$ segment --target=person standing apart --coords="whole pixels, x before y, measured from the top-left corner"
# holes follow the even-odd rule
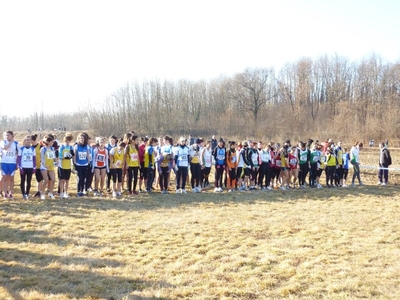
[[[384,142],[380,143],[380,150],[379,167],[378,180],[379,178],[378,185],[380,185],[385,186],[388,182],[388,168],[392,163],[391,155]]]
[[[355,178],[357,178],[360,186],[364,185],[363,184],[360,178],[359,156],[359,152],[362,148],[363,147],[363,143],[355,142],[350,151],[350,161],[353,166],[353,172],[354,170],[352,181],[352,186],[355,186]]]

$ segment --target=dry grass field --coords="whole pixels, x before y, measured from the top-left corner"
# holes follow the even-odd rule
[[[20,194],[13,200],[0,200],[0,299],[315,299],[400,299],[400,198],[398,185],[400,177],[392,172],[391,184],[385,187],[376,186],[376,171],[369,171],[362,174],[366,186],[347,188],[261,191],[217,194],[207,191],[200,194],[146,194],[118,199],[93,197],[73,198],[66,200],[36,200],[23,201]],[[365,164],[376,165],[376,151],[369,150],[360,155]],[[398,155],[392,150],[395,166],[399,166]]]

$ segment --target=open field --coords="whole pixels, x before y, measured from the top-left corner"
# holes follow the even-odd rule
[[[363,179],[368,185],[363,187],[280,191],[281,190],[214,194],[209,191],[199,194],[141,195],[119,199],[86,197],[63,200],[37,200],[23,201],[20,194],[13,200],[0,200],[0,299],[300,299],[353,299],[362,298],[385,299],[400,299],[400,271],[400,200],[398,184],[399,175],[392,175],[389,187],[375,187],[376,171],[362,174]],[[370,156],[365,155],[362,160],[375,165],[375,154]]]
[[[217,196],[202,194],[141,195],[133,199],[118,200],[91,198],[21,202],[17,200],[1,202],[0,263],[0,299],[167,299],[188,298],[192,299],[335,298],[366,298],[399,299],[400,243],[399,227],[400,199],[397,187],[370,187],[366,186],[349,189],[307,190],[222,194]]]

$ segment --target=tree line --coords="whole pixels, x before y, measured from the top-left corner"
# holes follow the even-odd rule
[[[97,135],[123,134],[131,130],[148,135],[170,134],[176,136],[189,133],[195,136],[205,136],[248,137],[274,139],[290,138],[296,140],[311,137],[321,138],[374,139],[400,138],[399,126],[400,98],[400,63],[385,62],[379,57],[374,55],[357,62],[336,55],[334,56],[323,56],[317,59],[303,58],[295,62],[286,64],[278,71],[272,68],[250,68],[231,76],[221,76],[215,79],[194,81],[183,79],[177,81],[154,79],[141,82],[137,81],[123,85],[113,93],[95,105],[87,104],[85,110],[70,114],[47,115],[41,118],[37,114],[24,118],[8,118],[3,116],[0,120],[1,129],[25,130],[29,127],[34,130],[38,127],[53,129],[61,125],[70,130],[92,129]]]

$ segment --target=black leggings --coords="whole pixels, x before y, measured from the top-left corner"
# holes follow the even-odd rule
[[[188,176],[188,167],[178,167],[177,175],[176,180],[176,189],[179,189],[180,187],[180,183],[182,179],[182,183],[181,188],[184,189],[185,189],[187,174]]]
[[[222,187],[222,179],[224,170],[224,166],[216,165],[215,168],[215,187]]]
[[[110,181],[112,181],[114,183],[121,183],[122,181],[122,169],[110,169],[110,172],[108,173],[110,177]]]
[[[111,168],[109,173],[106,173],[106,188],[107,190],[110,189],[110,184],[112,179],[112,175]],[[115,178],[114,181],[115,183]]]
[[[79,192],[83,192],[85,189],[85,181],[86,181],[88,176],[89,170],[88,166],[76,166],[77,173],[78,177],[78,182],[77,191]]]
[[[91,167],[89,164],[87,175],[85,185],[87,191],[90,187],[91,188],[92,183],[94,175],[94,172],[91,171]]]
[[[306,163],[302,164],[300,164],[299,177],[299,184],[302,186],[304,186],[306,181],[306,177],[308,173],[309,169],[308,168],[308,164]]]
[[[164,190],[168,190],[168,180],[170,171],[168,166],[166,167],[161,167],[161,173],[159,175],[159,183],[161,191]]]
[[[149,193],[152,189],[153,182],[154,180],[154,169],[150,167],[148,168],[147,169],[147,187],[146,189]]]
[[[346,180],[347,180],[348,173],[349,169],[343,169],[343,179]]]
[[[261,166],[260,167],[260,171],[258,181],[259,186],[262,187],[263,187],[263,182],[265,177],[265,187],[269,186],[270,180],[270,163],[268,162],[262,162]]]
[[[23,175],[20,175],[21,179],[20,185],[22,194],[25,195],[29,195],[30,190],[31,186],[31,182],[33,173],[33,169],[31,168],[23,168]],[[26,186],[25,184],[26,182]]]
[[[336,166],[327,166],[326,169],[326,184],[327,186],[331,185],[332,186],[334,181],[334,177],[336,168]]]
[[[310,173],[309,178],[309,185],[312,187],[314,187],[316,183],[317,173],[317,167],[318,167],[317,163],[311,163]]]
[[[231,188],[235,188],[234,184],[234,182],[236,186],[236,179],[237,179],[236,177],[237,173],[236,169],[231,169],[229,172],[228,170],[229,174],[229,178],[226,179],[229,180],[229,184],[226,185]]]
[[[200,164],[195,164],[191,163],[191,168],[190,166],[191,174],[191,182],[192,188],[200,186],[201,171],[201,167]]]
[[[201,186],[204,187],[209,184],[209,175],[211,171],[211,167],[204,167],[201,171],[201,177],[200,182],[201,180]]]
[[[359,163],[357,162],[351,162],[351,163],[353,166],[354,173],[353,174],[352,181],[353,185],[355,181],[355,178],[357,178],[359,183],[361,183],[360,174],[360,170]]]
[[[137,183],[138,181],[139,167],[129,167],[127,171],[128,171],[128,188],[129,192],[136,191]],[[133,181],[133,191],[132,188],[132,179]]]

